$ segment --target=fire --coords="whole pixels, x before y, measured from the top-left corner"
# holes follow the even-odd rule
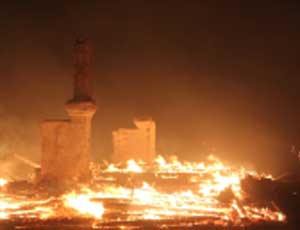
[[[0,184],[3,189],[0,195],[0,219],[26,218],[31,219],[44,219],[80,217],[81,218],[96,219],[96,226],[109,222],[113,222],[149,220],[162,220],[186,218],[190,218],[198,223],[207,223],[224,226],[229,225],[243,225],[260,221],[283,222],[287,219],[284,214],[270,204],[261,206],[247,202],[247,196],[241,187],[241,181],[249,175],[259,178],[265,176],[243,168],[238,169],[227,166],[211,155],[206,162],[181,162],[175,156],[167,160],[159,155],[152,164],[147,164],[130,160],[125,165],[119,164],[110,164],[106,166],[93,164],[93,179],[91,184],[59,196],[47,198],[38,194],[32,197],[7,193],[4,188],[9,182],[0,179]]]
[[[0,187],[2,187],[8,183],[8,181],[6,179],[0,178]]]
[[[43,200],[39,200],[31,199],[27,197],[20,196],[10,196],[6,195],[8,196],[2,196],[0,202],[0,219],[6,219],[18,217],[19,218],[23,217],[28,218],[33,218],[46,219],[54,215],[53,206],[52,208],[51,203],[54,199],[55,198],[50,198]]]
[[[127,169],[126,167],[125,172],[132,172],[139,173],[143,172],[143,170],[135,161],[131,159],[132,160],[128,160],[127,163]]]
[[[80,213],[84,215],[88,215],[94,217],[98,219],[102,217],[104,210],[102,203],[98,203],[90,201],[90,195],[88,194],[77,194],[73,191],[72,193],[64,195],[64,204],[66,207],[70,207],[74,209]]]
[[[109,164],[107,168],[103,170],[106,172],[114,172],[131,173],[142,173],[144,171],[143,169],[135,160],[131,159],[126,162],[126,168],[123,169],[119,168],[114,164]],[[143,164],[143,162],[139,162],[142,164]]]

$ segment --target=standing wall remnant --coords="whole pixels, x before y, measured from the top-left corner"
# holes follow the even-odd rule
[[[134,123],[137,128],[131,129],[126,129],[122,128],[115,131],[113,131],[113,153],[112,160],[115,162],[122,162],[126,161],[130,159],[139,160],[146,162],[152,162],[156,156],[155,144],[156,138],[156,127],[155,122],[151,119],[134,119]]]
[[[89,168],[91,153],[91,126],[92,118],[97,109],[95,101],[92,99],[90,69],[90,50],[86,39],[78,39],[75,44],[75,61],[74,65],[75,69],[73,98],[65,104],[65,109],[69,116],[69,120],[44,121],[41,126],[42,147],[41,174],[41,180],[47,180],[59,182],[63,182],[69,180],[88,180],[90,175]]]

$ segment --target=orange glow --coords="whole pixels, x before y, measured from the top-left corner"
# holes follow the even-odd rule
[[[0,178],[0,187],[2,187],[7,184],[8,181],[6,179]]]
[[[95,219],[98,224],[111,221],[127,221],[177,219],[181,217],[206,218],[215,220],[212,224],[225,226],[229,223],[236,225],[243,225],[244,221],[248,223],[256,223],[260,221],[285,222],[286,218],[284,214],[274,209],[272,205],[264,206],[253,205],[245,200],[246,195],[241,186],[241,181],[248,175],[260,178],[265,176],[243,168],[237,169],[227,166],[211,155],[206,162],[182,162],[173,157],[168,160],[159,155],[150,166],[130,159],[124,167],[119,164],[115,165],[111,164],[106,167],[93,163],[93,172],[94,178],[92,182],[93,186],[85,185],[80,188],[57,197],[43,198],[37,195],[32,198],[8,194],[3,191],[0,195],[0,219],[8,219],[17,217],[47,219],[61,217],[82,217]],[[219,199],[223,192],[230,190],[232,194],[229,200],[223,201]],[[144,180],[144,175],[152,175],[152,181]],[[172,189],[165,185],[167,181],[171,181]],[[121,177],[119,183],[117,176]],[[112,203],[115,208],[110,207]]]
[[[86,215],[94,217],[98,219],[102,217],[104,210],[102,203],[91,202],[90,199],[90,195],[88,194],[77,194],[74,192],[63,196],[64,204],[66,207],[70,207],[74,209],[80,213],[84,215]]]

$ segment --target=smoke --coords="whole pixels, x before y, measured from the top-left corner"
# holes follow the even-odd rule
[[[15,116],[10,113],[5,112],[5,110],[2,105],[0,108],[0,175],[14,179],[26,178],[27,174],[33,170],[28,166],[14,158],[13,154],[18,154],[26,157],[30,159],[37,160],[39,151],[38,144],[38,138],[35,132],[33,132],[34,128],[34,124],[28,120],[20,117]]]

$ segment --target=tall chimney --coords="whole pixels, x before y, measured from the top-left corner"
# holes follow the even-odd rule
[[[73,98],[65,104],[65,109],[70,117],[71,121],[71,130],[70,137],[72,140],[72,152],[73,156],[79,159],[78,165],[79,175],[84,178],[88,177],[89,173],[89,165],[91,158],[91,125],[92,119],[97,109],[96,104],[92,97],[92,86],[90,70],[90,55],[91,53],[89,44],[87,39],[80,38],[76,40],[74,48],[75,52],[74,62],[75,72],[73,78],[73,83],[74,87]]]
[[[47,120],[42,123],[41,128],[42,143],[41,180],[60,182],[64,182],[70,180],[86,180],[90,178],[89,166],[91,158],[91,126],[92,118],[95,113],[97,108],[95,102],[92,98],[90,67],[90,48],[86,39],[77,39],[75,43],[75,49],[74,62],[75,72],[73,76],[74,91],[73,96],[65,105],[65,109],[71,119],[67,120]]]

